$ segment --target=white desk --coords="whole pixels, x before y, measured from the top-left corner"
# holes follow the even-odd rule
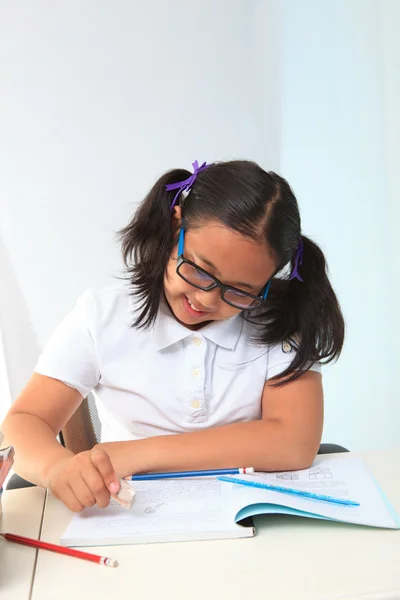
[[[269,516],[256,519],[257,537],[246,539],[105,547],[93,549],[94,553],[114,557],[121,565],[113,569],[39,550],[32,600],[110,599],[125,589],[129,597],[140,599],[184,600],[242,600],[247,597],[251,600],[314,600],[339,598],[347,600],[365,592],[380,592],[384,590],[397,590],[394,595],[378,593],[370,598],[400,599],[400,531],[374,529],[288,516]],[[400,449],[396,451],[382,451],[361,454],[396,508],[400,513]],[[57,543],[72,514],[58,501],[49,496],[46,505],[41,539]],[[344,461],[349,455],[338,454]]]
[[[17,490],[4,491],[2,499],[3,509],[3,514],[0,520],[0,528],[2,533],[13,533],[37,539],[39,537],[46,494],[44,488],[31,487]],[[0,539],[0,600],[29,600],[38,550]]]

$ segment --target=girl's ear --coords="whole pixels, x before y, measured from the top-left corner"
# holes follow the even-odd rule
[[[182,210],[180,206],[175,206],[172,213],[171,222],[173,228],[179,228],[181,223],[182,215]]]

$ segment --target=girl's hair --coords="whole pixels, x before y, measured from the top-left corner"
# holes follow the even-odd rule
[[[319,361],[330,362],[340,355],[344,338],[344,322],[337,299],[328,279],[326,262],[323,253],[315,243],[301,234],[301,225],[297,201],[287,181],[273,172],[266,172],[255,163],[248,161],[232,161],[213,164],[199,174],[184,203],[183,212],[185,231],[212,221],[217,221],[249,238],[266,241],[273,254],[276,264],[276,270],[265,306],[251,313],[243,313],[244,318],[258,324],[256,341],[263,344],[277,344],[288,340],[296,349],[292,363],[279,377],[279,381],[287,382],[296,379],[313,363]],[[170,206],[177,191],[166,191],[166,184],[183,181],[192,175],[187,170],[175,169],[163,175],[155,184],[141,204],[128,225],[119,232],[125,266],[133,294],[141,303],[133,325],[137,327],[149,327],[154,323],[163,291],[165,270],[177,239],[177,233],[171,225]],[[303,243],[303,260],[299,269],[303,282],[284,273],[284,268],[290,264],[293,270],[300,239]]]

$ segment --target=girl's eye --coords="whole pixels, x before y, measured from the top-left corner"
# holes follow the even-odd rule
[[[195,270],[195,271],[197,278],[202,279],[200,280],[210,281],[212,280],[210,276],[203,272],[196,269]]]
[[[230,290],[232,294],[236,295],[237,296],[242,298],[244,297],[248,297],[248,294],[246,292],[242,292],[235,290]]]

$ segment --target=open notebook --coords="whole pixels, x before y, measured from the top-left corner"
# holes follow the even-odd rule
[[[369,472],[361,459],[349,457],[345,459],[317,457],[310,469],[280,473],[259,473],[238,477],[307,491],[357,501],[361,506],[343,506],[317,500],[224,482],[208,477],[184,479],[131,482],[137,493],[131,509],[127,510],[113,503],[107,509],[89,508],[74,516],[61,538],[61,545],[68,546],[111,545],[122,544],[250,537],[256,533],[254,527],[241,525],[249,522],[248,517],[270,513],[281,513],[378,527],[400,529],[400,521],[394,510]]]

